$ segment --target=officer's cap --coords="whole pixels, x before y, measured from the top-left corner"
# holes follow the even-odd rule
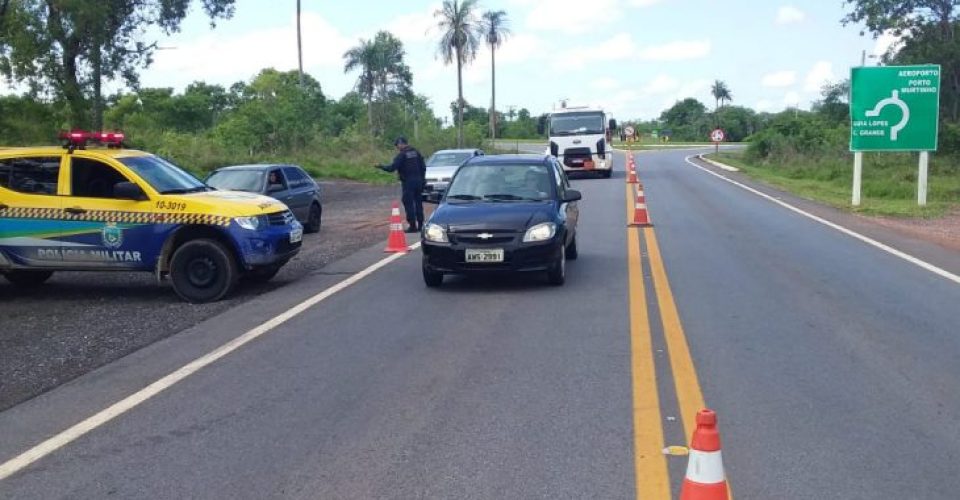
[[[394,146],[407,145],[408,143],[407,139],[404,136],[400,136],[396,138],[394,142]]]

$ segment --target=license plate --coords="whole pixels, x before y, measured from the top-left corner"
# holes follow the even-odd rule
[[[467,249],[465,252],[465,261],[468,263],[499,263],[504,261],[504,249]]]
[[[303,232],[302,228],[298,228],[291,231],[289,235],[289,239],[290,243],[297,243],[302,240]]]
[[[586,169],[593,169],[595,166],[594,162],[592,161],[584,161],[583,166]]]

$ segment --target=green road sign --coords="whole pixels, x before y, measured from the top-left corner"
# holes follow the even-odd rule
[[[912,66],[856,67],[851,70],[851,130],[850,151],[933,151],[937,150],[940,82],[940,65],[919,65]]]

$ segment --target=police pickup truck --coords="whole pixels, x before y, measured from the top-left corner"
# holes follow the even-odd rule
[[[176,293],[186,301],[197,303],[216,301],[227,295],[241,278],[265,282],[300,250],[303,228],[285,205],[269,197],[246,193],[214,190],[169,161],[145,152],[123,148],[123,133],[62,132],[63,147],[0,148],[0,275],[13,284],[26,287],[41,285],[56,271],[152,271],[160,280],[169,278]]]

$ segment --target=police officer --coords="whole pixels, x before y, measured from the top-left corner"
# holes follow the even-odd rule
[[[426,164],[421,154],[414,148],[410,146],[405,138],[401,136],[393,142],[398,152],[391,165],[377,165],[377,167],[388,172],[396,172],[402,185],[402,200],[408,225],[406,233],[414,233],[422,230],[424,215],[421,195],[423,190],[426,172]]]

